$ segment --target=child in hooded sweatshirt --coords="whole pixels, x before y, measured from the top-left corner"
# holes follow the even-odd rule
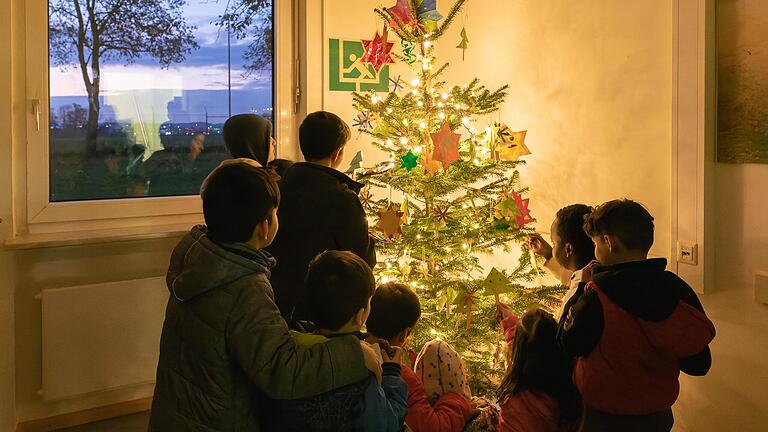
[[[508,356],[510,365],[498,392],[500,409],[499,432],[574,432],[579,430],[582,411],[582,403],[578,391],[572,381],[572,361],[557,346],[557,323],[552,315],[540,309],[529,310],[519,320],[508,306],[497,302],[497,314],[501,321],[505,339],[509,346]]]
[[[437,389],[428,395],[423,381],[410,367],[403,365],[401,369],[401,376],[407,385],[408,391],[408,413],[404,421],[413,432],[461,432],[465,425],[474,415],[469,399],[459,388],[437,395]],[[417,295],[403,283],[390,282],[379,286],[371,301],[371,312],[366,322],[367,330],[371,336],[370,341],[383,341],[392,346],[402,347],[407,346],[411,332],[421,316],[421,306]],[[457,366],[456,377],[461,367]]]
[[[582,271],[583,294],[573,297],[566,306],[558,336],[562,350],[576,358],[574,381],[581,393],[585,403],[584,431],[670,431],[673,424],[672,406],[679,395],[679,371],[692,375],[705,375],[711,366],[711,356],[708,345],[715,335],[715,329],[690,286],[674,274],[665,270],[666,259],[647,259],[653,240],[653,218],[643,206],[633,201],[624,199],[607,202],[596,208],[585,220],[584,228],[595,244],[595,255],[599,263],[592,263]]]
[[[400,358],[403,351],[396,349],[389,352],[381,349],[383,375],[379,384],[374,374],[352,384],[312,397],[291,401],[278,401],[272,411],[273,430],[284,432],[341,432],[348,431],[377,432],[400,432],[407,409],[407,388],[400,376]],[[327,251],[317,256],[310,264],[306,280],[311,317],[317,328],[313,333],[290,332],[297,345],[308,347],[325,344],[329,341],[356,336],[362,341],[365,337],[361,330],[371,309],[371,298],[375,289],[375,282],[371,269],[360,257],[349,251]]]

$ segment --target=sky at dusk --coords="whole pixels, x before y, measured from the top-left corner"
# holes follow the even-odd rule
[[[219,115],[227,114],[227,31],[212,24],[223,12],[228,0],[189,0],[185,6],[184,15],[188,23],[197,27],[194,33],[199,48],[188,55],[183,63],[171,65],[168,69],[161,68],[153,58],[141,57],[129,66],[119,62],[110,62],[102,66],[102,94],[104,103],[108,104],[112,101],[124,101],[129,95],[131,105],[150,104],[143,110],[156,112],[155,118],[188,118],[192,121],[199,121],[202,108]],[[271,70],[245,77],[242,57],[249,41],[231,38],[231,69],[233,113],[253,111],[258,112],[272,106],[272,81]],[[50,69],[50,85],[51,105],[53,110],[64,104],[85,102],[86,94],[78,64],[63,68],[54,65]],[[116,110],[118,119],[135,117],[135,110],[120,109],[121,102]],[[157,89],[150,102],[147,96],[153,89]],[[163,114],[162,110],[172,110]]]

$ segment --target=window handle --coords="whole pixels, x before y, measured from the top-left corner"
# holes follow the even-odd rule
[[[32,99],[32,103],[33,115],[35,116],[36,130],[40,132],[40,100],[38,99]]]

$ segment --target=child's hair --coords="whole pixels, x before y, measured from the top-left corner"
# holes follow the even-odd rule
[[[327,251],[320,254],[310,263],[305,284],[312,320],[320,329],[337,330],[350,321],[360,309],[368,308],[369,300],[375,289],[375,281],[372,271],[366,262],[355,254],[348,251]]]
[[[599,206],[585,218],[584,231],[590,236],[613,235],[617,237],[623,247],[629,250],[635,250],[647,252],[652,246],[654,239],[654,219],[645,207],[639,203],[626,199],[607,201]]]
[[[315,161],[324,159],[330,157],[334,151],[344,146],[350,138],[351,134],[349,127],[343,120],[336,115],[332,113],[324,111],[319,111],[310,114],[304,119],[299,129],[299,141],[301,150],[304,157],[307,161]]]
[[[228,160],[212,171],[204,181],[201,190],[204,217],[208,230],[208,236],[215,241],[228,242],[247,242],[252,238],[255,227],[269,217],[271,211],[279,206],[280,192],[272,173],[244,160]]]
[[[525,313],[517,324],[511,362],[506,375],[498,390],[499,401],[502,405],[515,395],[527,390],[548,395],[558,402],[560,415],[560,425],[572,425],[580,419],[581,411],[581,400],[577,389],[572,380],[572,362],[558,347],[556,336],[558,325],[552,315],[540,309],[532,309]]]
[[[271,145],[272,126],[270,122],[263,117],[253,114],[238,114],[227,119],[224,125],[222,133],[226,146],[233,158],[248,158],[259,162],[262,166],[266,166],[269,160]]]
[[[268,167],[274,170],[280,177],[284,177],[286,172],[294,163],[293,161],[285,159],[274,159],[268,163]]]
[[[405,284],[394,282],[390,282],[382,285],[377,289],[371,300],[371,311],[366,323],[367,330],[372,334],[377,337],[389,340],[407,328],[414,326],[421,316],[421,309],[419,300],[415,293]]]
[[[584,225],[585,217],[593,211],[593,208],[584,204],[573,204],[560,209],[556,214],[557,226],[557,233],[563,243],[568,243],[572,244],[574,248],[574,252],[580,268],[585,266],[595,259],[593,242],[584,230]]]

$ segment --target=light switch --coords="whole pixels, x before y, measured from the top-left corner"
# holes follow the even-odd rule
[[[761,303],[768,304],[768,273],[761,272],[756,274],[755,279],[755,298],[756,302]]]
[[[698,262],[697,256],[698,248],[696,242],[678,241],[677,246],[677,261],[680,263],[684,263],[696,266]]]

